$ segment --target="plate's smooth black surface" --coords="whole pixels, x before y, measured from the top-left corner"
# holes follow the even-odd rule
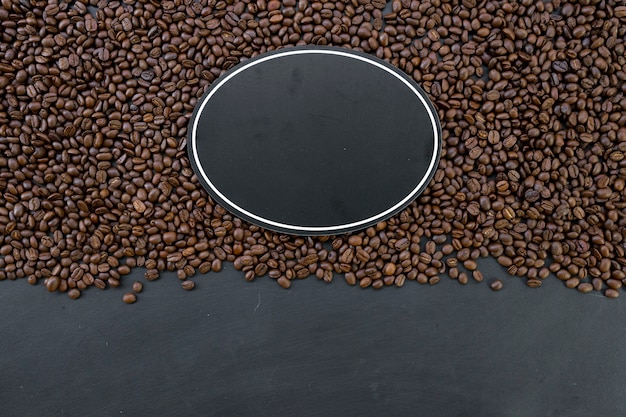
[[[195,417],[379,417],[383,416],[406,417],[624,417],[626,410],[622,384],[625,380],[626,306],[622,299],[612,300],[567,290],[555,277],[545,281],[542,289],[528,289],[519,278],[503,278],[506,287],[499,293],[490,292],[486,283],[463,286],[444,278],[437,286],[422,286],[410,281],[402,289],[388,288],[378,291],[348,287],[341,279],[329,285],[313,279],[295,282],[291,290],[282,290],[269,277],[246,283],[240,272],[228,269],[218,274],[196,277],[196,290],[183,292],[175,274],[166,274],[158,281],[147,283],[137,305],[123,305],[121,297],[134,279],[141,279],[144,271],[136,270],[120,288],[100,291],[92,287],[74,302],[64,294],[50,294],[41,286],[32,289],[24,280],[0,283],[0,414],[4,417],[108,416]],[[481,267],[488,279],[503,276],[502,268]]]
[[[190,122],[189,153],[201,183],[217,201],[242,218],[267,228],[295,234],[335,234],[364,228],[396,213],[410,203],[428,184],[438,162],[441,137],[437,115],[426,95],[412,80],[391,65],[368,55],[337,48],[303,47],[284,49],[261,55],[234,68],[213,84],[200,101]]]

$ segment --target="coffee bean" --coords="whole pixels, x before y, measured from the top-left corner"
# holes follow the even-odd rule
[[[477,262],[471,259],[468,259],[463,262],[463,266],[468,270],[471,271],[475,271],[477,267]]]
[[[579,286],[580,280],[579,278],[575,277],[568,279],[565,282],[566,287],[571,288],[576,288]]]
[[[278,285],[285,289],[291,288],[290,287],[291,285],[291,281],[284,276],[280,276],[277,281]]]
[[[497,279],[490,283],[490,288],[495,291],[500,291],[503,287],[503,283],[501,280]]]
[[[606,281],[607,286],[612,289],[619,290],[623,285],[622,281],[619,281],[621,280],[611,278]]]
[[[394,280],[394,284],[398,287],[402,287],[405,284],[406,280],[406,276],[403,274],[399,274],[401,275],[396,276]]]
[[[143,285],[141,282],[137,281],[135,281],[132,286],[132,288],[133,292],[137,293],[141,293],[143,289]]]
[[[384,9],[386,5],[386,1],[384,0],[372,0],[371,3],[376,9],[380,9],[380,10]],[[617,9],[621,9],[621,8],[622,7],[616,7],[616,8],[615,12],[617,17],[621,17],[618,15],[618,11]],[[620,10],[620,14],[621,12],[621,10]]]
[[[158,279],[160,275],[159,271],[156,269],[148,269],[144,274],[145,278],[150,281],[152,281]]]
[[[137,301],[137,297],[135,293],[129,292],[130,293],[125,293],[122,298],[123,302],[127,304],[131,304],[136,302]]]
[[[195,284],[194,281],[186,280],[182,282],[181,285],[184,290],[189,291],[195,288]]]
[[[552,68],[558,73],[562,73],[567,72],[569,68],[567,62],[565,61],[555,61],[554,63],[553,61]]]
[[[80,297],[81,293],[79,289],[73,288],[74,289],[70,289],[67,294],[72,299],[76,299]]]
[[[371,285],[372,283],[372,279],[369,277],[364,277],[359,281],[359,285],[361,288],[365,288]]]
[[[396,270],[396,265],[392,263],[387,263],[383,268],[382,272],[384,276],[385,275],[390,276],[395,274]]]
[[[345,273],[344,278],[345,276],[345,280],[348,285],[355,285],[357,281],[356,275],[352,272],[347,272],[349,273]]]
[[[47,278],[45,282],[46,289],[50,292],[56,292],[59,287],[61,281],[59,277],[55,276],[50,276],[52,277]]]
[[[591,283],[593,287],[593,289],[597,291],[601,291],[603,289],[604,285],[604,283],[602,279],[598,278],[594,278]]]

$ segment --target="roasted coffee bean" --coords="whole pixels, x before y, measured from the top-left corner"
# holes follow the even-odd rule
[[[385,275],[390,276],[395,274],[396,270],[396,265],[392,263],[387,263],[383,268],[382,272],[384,276]]]
[[[181,285],[184,290],[189,291],[195,288],[195,284],[194,281],[186,280],[182,282]]]
[[[137,301],[137,297],[135,293],[131,292],[130,292],[123,295],[122,299],[124,303],[129,304],[135,303]]]
[[[500,291],[503,287],[503,283],[501,280],[497,279],[490,283],[490,288],[495,291]]]
[[[160,275],[159,271],[156,269],[148,269],[144,274],[145,278],[150,281],[152,281],[158,279]]]
[[[580,283],[580,279],[575,277],[574,277],[565,281],[565,283],[566,287],[571,288],[576,288],[578,287]]]
[[[595,278],[591,280],[591,285],[593,285],[593,289],[597,291],[602,291],[602,288],[604,288],[604,282],[599,278]]]
[[[75,299],[79,298],[81,294],[80,290],[76,288],[73,288],[69,290],[67,294],[71,299]]]
[[[477,267],[477,262],[471,259],[468,259],[463,262],[463,265],[467,270],[471,271],[475,271]]]
[[[290,287],[291,285],[291,281],[284,276],[280,276],[277,281],[278,285],[285,289],[291,288]]]
[[[132,286],[132,288],[133,292],[138,293],[142,292],[143,288],[143,284],[141,282],[137,281],[135,281]]]
[[[51,292],[56,292],[59,287],[61,281],[59,277],[55,276],[50,276],[52,277],[47,278],[45,282],[46,288]]]

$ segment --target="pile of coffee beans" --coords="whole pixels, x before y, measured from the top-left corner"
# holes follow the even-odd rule
[[[194,275],[220,271],[228,261],[249,280],[267,276],[286,289],[296,280],[312,276],[328,282],[339,276],[349,284],[364,287],[404,286],[408,280],[431,285],[448,276],[461,284],[485,279],[495,291],[513,276],[522,277],[529,287],[538,287],[550,276],[581,292],[595,291],[617,298],[626,279],[626,55],[626,6],[619,0],[391,0],[181,0],[167,1],[145,0],[0,0],[0,280],[22,278],[76,298],[89,287],[119,287],[133,267],[144,267],[146,280],[155,280],[162,271],[176,271],[184,289],[194,288]],[[404,211],[357,234],[322,237],[300,237],[278,234],[243,222],[212,201],[194,176],[186,152],[187,125],[197,100],[218,76],[241,61],[277,48],[311,44],[328,45],[364,51],[392,63],[421,84],[437,106],[442,123],[444,148],[440,165],[427,191]],[[494,256],[511,277],[485,277],[478,269],[477,258]],[[138,284],[123,300],[132,304],[141,288]]]

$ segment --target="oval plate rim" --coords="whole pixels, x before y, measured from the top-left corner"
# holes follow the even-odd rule
[[[442,148],[442,130],[437,111],[425,91],[412,79],[398,68],[383,60],[363,52],[349,49],[329,46],[307,46],[287,47],[263,53],[240,63],[228,70],[213,82],[197,102],[188,125],[187,142],[187,153],[195,174],[203,187],[216,202],[240,218],[260,227],[282,233],[297,235],[334,235],[347,233],[367,228],[391,217],[409,206],[428,186],[439,164]],[[407,196],[384,211],[368,218],[341,225],[317,226],[300,226],[283,223],[254,214],[232,202],[212,184],[203,168],[197,153],[197,126],[203,110],[212,96],[225,84],[241,72],[266,61],[296,54],[324,54],[337,55],[359,60],[375,66],[396,77],[415,93],[428,112],[433,130],[434,150],[428,169],[416,186]]]

